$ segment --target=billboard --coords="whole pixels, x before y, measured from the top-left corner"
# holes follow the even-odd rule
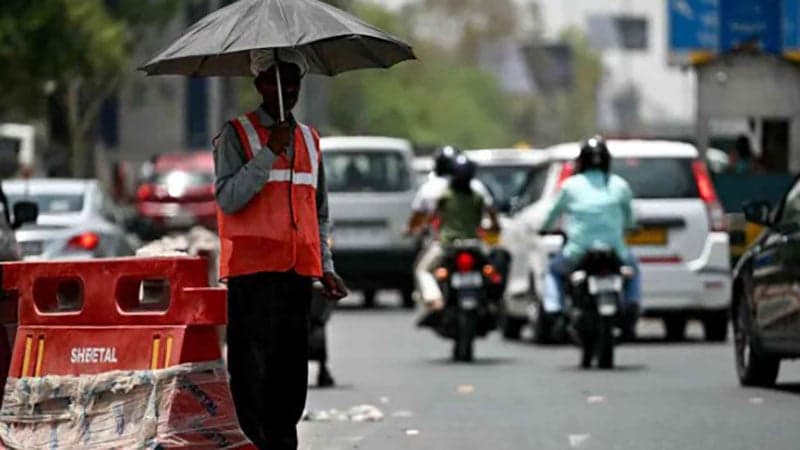
[[[800,0],[783,0],[782,5],[783,46],[783,52],[786,57],[790,59],[800,61]]]
[[[800,55],[800,0],[667,0],[669,26],[668,39],[670,63],[679,64],[696,63],[715,55],[743,48],[758,49],[767,53],[787,56]]]

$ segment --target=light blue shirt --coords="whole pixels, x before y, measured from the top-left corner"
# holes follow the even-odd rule
[[[632,192],[628,184],[623,178],[612,174],[607,176],[600,170],[590,170],[584,173],[575,175],[565,181],[555,203],[549,211],[544,224],[544,229],[550,229],[563,213],[567,216],[565,231],[567,235],[567,243],[563,250],[565,256],[570,259],[580,259],[588,249],[598,246],[608,246],[614,248],[618,255],[623,258],[629,253],[624,238],[625,230],[634,227],[634,219],[632,209]]]

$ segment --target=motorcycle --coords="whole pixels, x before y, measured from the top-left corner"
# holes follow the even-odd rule
[[[570,333],[581,347],[581,367],[589,368],[596,357],[598,368],[609,369],[614,367],[615,329],[624,327],[626,318],[623,312],[624,280],[633,276],[633,269],[623,264],[612,248],[598,247],[588,251],[577,267],[569,276],[567,285],[570,302]]]
[[[485,336],[496,327],[499,301],[490,294],[497,290],[497,286],[503,284],[503,276],[489,261],[479,241],[458,241],[446,249],[441,265],[435,270],[434,274],[441,287],[445,304],[438,321],[434,329],[440,336],[454,340],[453,361],[468,362],[474,360],[474,339]]]

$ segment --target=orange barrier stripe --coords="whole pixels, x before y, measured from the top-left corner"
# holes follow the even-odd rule
[[[170,366],[172,348],[173,342],[173,338],[172,336],[168,336],[166,341],[165,354],[164,363],[163,367],[165,368]]]
[[[32,346],[32,337],[27,335],[25,343],[25,349],[23,361],[22,371],[20,377],[24,377],[28,376]]]
[[[38,341],[38,345],[37,358],[35,369],[34,376],[37,377],[41,376],[42,367],[43,363],[44,351],[44,337],[40,336]]]
[[[154,370],[158,368],[158,358],[160,350],[160,342],[161,340],[159,336],[155,336],[153,339],[152,349],[151,364],[151,370]]]

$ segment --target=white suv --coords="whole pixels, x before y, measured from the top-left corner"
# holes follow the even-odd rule
[[[639,230],[627,239],[641,267],[643,293],[642,310],[643,316],[660,318],[664,321],[667,338],[671,340],[683,340],[688,319],[702,320],[707,341],[722,341],[727,337],[729,293],[731,283],[728,234],[725,229],[724,216],[705,163],[701,161],[696,146],[680,142],[635,140],[612,140],[607,143],[612,155],[612,171],[627,180],[634,193],[634,209]],[[555,236],[539,237],[535,232],[540,228],[547,208],[555,198],[562,182],[573,173],[572,162],[579,154],[579,143],[570,143],[548,148],[551,165],[543,199],[517,215],[525,218],[527,242],[518,244],[532,249],[529,292],[540,299],[548,259],[560,250],[561,239]],[[536,334],[542,334],[547,323],[539,301],[529,312]]]
[[[413,307],[413,265],[418,249],[418,241],[403,235],[416,185],[413,169],[413,153],[411,143],[404,139],[381,137],[324,137],[320,144],[324,160],[333,230],[334,261],[338,272],[351,287],[363,291],[365,306],[373,306],[377,289],[395,289],[401,291],[404,307]]]

